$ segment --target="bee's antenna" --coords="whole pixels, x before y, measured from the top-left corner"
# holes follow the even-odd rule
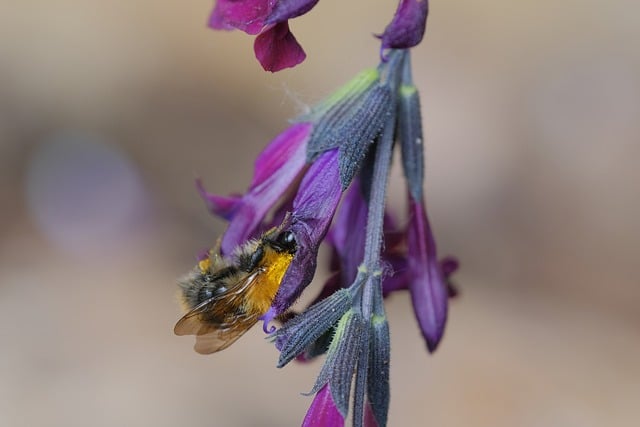
[[[292,216],[291,212],[287,211],[285,215],[282,221],[282,222],[278,228],[280,230],[282,230],[290,226],[292,222]]]

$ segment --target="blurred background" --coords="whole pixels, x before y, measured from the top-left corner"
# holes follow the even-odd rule
[[[263,72],[252,54],[252,38],[242,33],[213,32],[204,26],[213,3],[209,0],[171,2],[139,1],[23,0],[3,3],[0,10],[0,426],[299,426],[312,399],[299,394],[310,389],[321,363],[275,368],[277,353],[257,328],[225,352],[204,358],[192,351],[193,339],[174,337],[172,327],[181,314],[175,299],[176,279],[192,267],[197,253],[224,231],[224,223],[210,217],[194,189],[194,179],[201,176],[209,192],[243,192],[251,178],[253,158],[293,117],[363,69],[377,63],[378,43],[370,34],[383,31],[397,2],[377,0],[322,0],[312,12],[290,24],[309,57],[300,67],[274,75]],[[629,0],[487,1],[432,1],[426,39],[413,53],[415,79],[422,93],[427,139],[427,198],[441,254],[457,254],[463,267],[455,278],[463,293],[452,305],[445,339],[433,357],[426,354],[407,295],[394,295],[387,304],[392,336],[392,396],[389,426],[637,426],[640,398],[640,224],[640,48],[640,3]],[[403,185],[400,169],[394,169],[390,203],[402,212]],[[308,289],[307,298],[318,292],[317,281]]]

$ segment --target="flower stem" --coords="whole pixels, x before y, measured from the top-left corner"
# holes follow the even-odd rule
[[[393,106],[385,122],[382,133],[374,146],[376,150],[370,187],[363,266],[366,276],[363,287],[358,294],[360,300],[359,305],[367,330],[363,335],[361,348],[358,358],[358,366],[355,379],[353,427],[361,427],[364,422],[364,410],[370,351],[370,326],[373,313],[377,314],[382,306],[382,279],[381,256],[384,228],[384,217],[387,186],[392,157],[396,124],[396,91],[398,84],[399,75],[398,71],[404,62],[406,55],[404,51],[395,51],[390,54],[389,60],[381,71],[381,79],[387,79],[390,86],[392,95],[391,100]]]
[[[380,257],[383,235],[384,214],[387,184],[393,150],[396,119],[396,108],[393,107],[387,118],[381,134],[375,147],[376,149],[369,199],[367,225],[365,244],[364,265],[367,270],[372,273],[380,269]],[[395,105],[399,73],[398,70],[404,62],[406,54],[404,51],[393,51],[389,56],[389,60],[382,71],[380,79],[388,79],[392,90],[391,102]]]

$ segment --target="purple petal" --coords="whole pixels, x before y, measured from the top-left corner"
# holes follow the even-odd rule
[[[275,204],[286,192],[306,165],[306,141],[312,126],[308,123],[299,123],[292,126],[276,137],[258,158],[255,164],[254,179],[248,191],[242,198],[234,212],[232,219],[222,241],[221,249],[224,254],[229,254],[240,244],[253,237],[266,215]]]
[[[364,421],[364,426],[367,427],[378,427],[378,423],[376,421],[371,406],[371,404],[367,401],[365,406]]]
[[[445,256],[440,262],[441,267],[445,280],[447,284],[449,298],[454,298],[459,295],[459,291],[456,285],[450,279],[453,274],[457,271],[459,267],[459,263],[458,259],[452,256]]]
[[[302,424],[302,427],[340,427],[344,426],[344,420],[333,401],[328,383],[317,393],[308,411]]]
[[[293,203],[293,211],[291,217],[291,225],[287,228],[294,233],[298,245],[298,249],[284,277],[278,292],[275,297],[273,305],[277,313],[281,314],[292,305],[312,279],[317,265],[317,254],[319,246],[325,236],[341,197],[341,186],[339,177],[338,158],[338,150],[334,149],[324,153],[314,162],[305,175],[301,183]]]
[[[254,44],[254,50],[256,57],[264,69],[264,70],[274,72],[287,68],[293,67],[305,60],[306,54],[289,29],[288,21],[277,23],[277,24],[266,30],[256,37]]]
[[[257,158],[254,163],[254,175],[251,183],[250,188],[254,188],[258,187],[275,173],[285,166],[290,167],[289,163],[299,150],[301,142],[305,142],[307,137],[311,132],[312,124],[303,122],[294,124],[278,136],[268,145],[264,149]]]
[[[352,184],[345,195],[344,199],[336,216],[331,232],[331,241],[333,245],[340,262],[339,267],[342,273],[343,286],[347,286],[352,283],[356,276],[358,267],[362,263],[364,256],[364,252],[366,232],[366,225],[368,209],[361,191],[360,181],[357,178]]]
[[[207,192],[205,189],[201,179],[196,179],[196,187],[200,195],[204,200],[210,212],[215,215],[225,219],[225,220],[230,221],[233,217],[237,209],[240,205],[242,201],[242,197],[233,195],[228,197],[215,195]]]
[[[449,279],[450,276],[457,271],[459,267],[459,263],[458,259],[452,256],[446,256],[440,261],[441,265],[442,271],[446,279]]]
[[[265,25],[265,20],[270,14],[276,0],[218,0],[210,16],[209,23],[209,28],[226,30],[237,29],[253,35],[260,33]]]
[[[435,243],[423,203],[415,201],[410,196],[409,207],[410,219],[407,236],[408,254],[408,265],[410,277],[409,288],[416,317],[430,352],[434,352],[442,337],[447,317],[448,303],[448,296],[447,285],[437,258]]]
[[[279,0],[275,4],[271,13],[267,20],[266,19],[267,24],[273,24],[285,21],[305,14],[313,8],[317,4],[319,0]]]
[[[422,40],[426,26],[426,20],[428,13],[428,0],[400,0],[399,4],[393,19],[380,37],[382,40],[382,49],[387,49],[391,48],[398,49],[406,49],[417,45]]]

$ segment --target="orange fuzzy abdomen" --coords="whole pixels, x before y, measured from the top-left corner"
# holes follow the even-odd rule
[[[264,271],[257,277],[255,282],[247,292],[246,305],[246,311],[256,313],[264,314],[269,309],[278,290],[285,274],[294,256],[288,253],[279,253],[270,248],[266,247],[264,256],[259,267]]]

